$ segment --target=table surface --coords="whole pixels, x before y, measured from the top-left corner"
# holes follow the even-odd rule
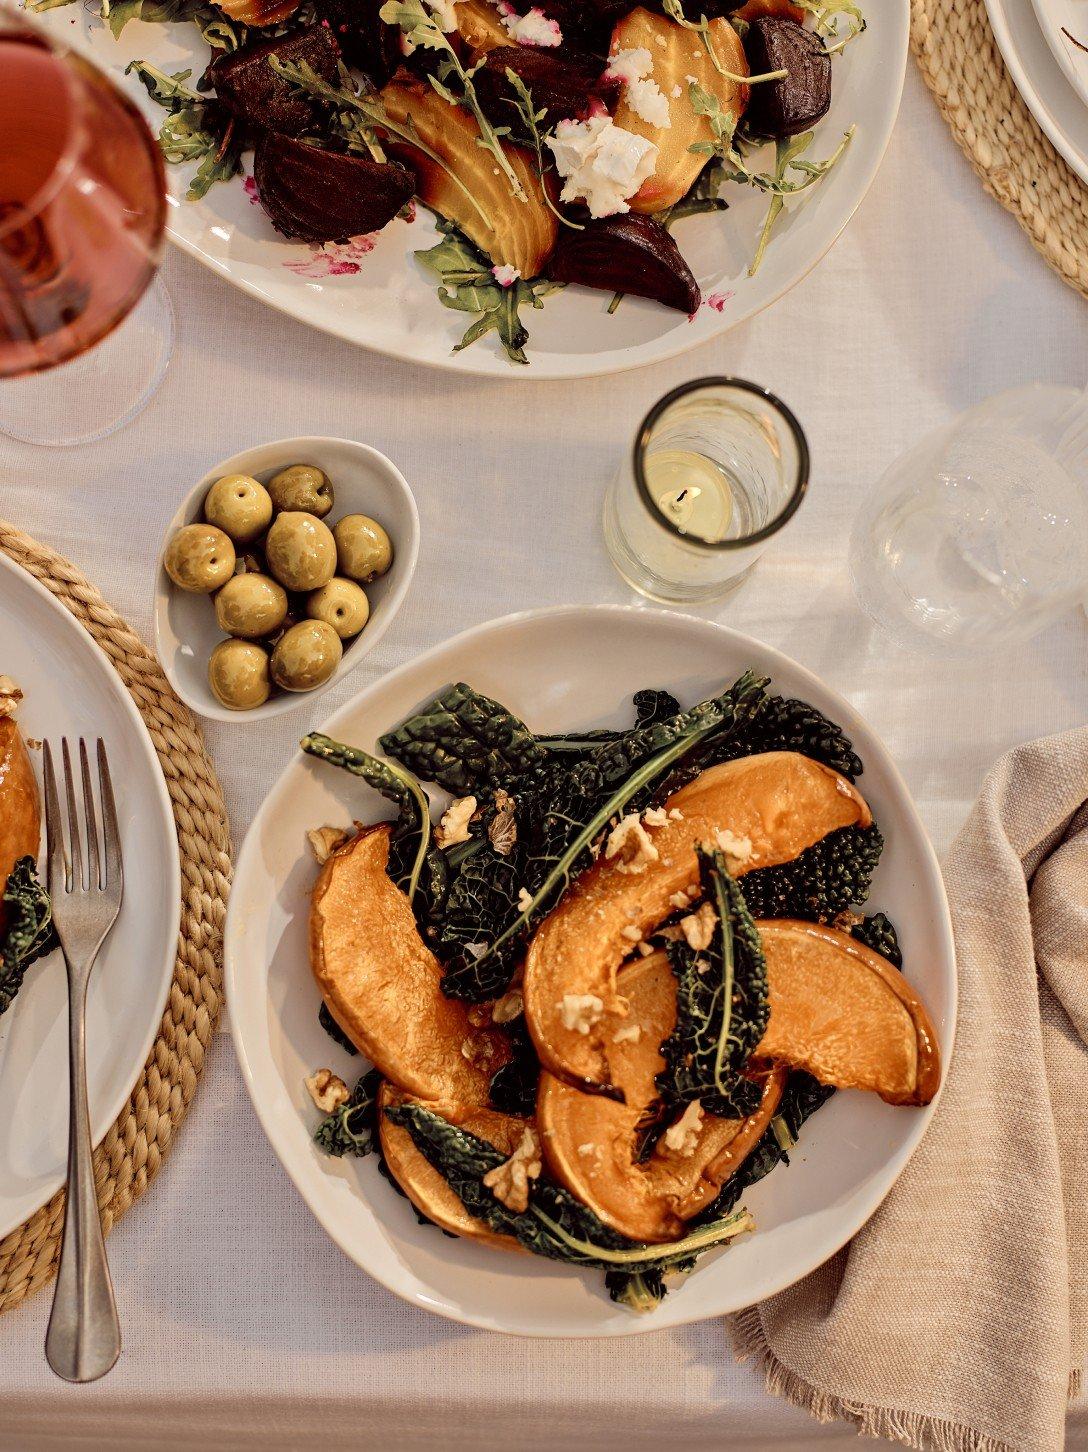
[[[939,851],[948,846],[990,763],[1012,745],[1088,719],[1087,624],[1078,613],[998,661],[938,665],[902,653],[875,632],[853,601],[844,561],[851,516],[887,464],[924,432],[997,390],[1031,380],[1084,384],[1088,309],[1041,261],[1010,217],[984,195],[911,66],[898,127],[876,183],[842,240],[805,281],[764,315],[696,352],[657,368],[584,383],[501,386],[406,366],[350,348],[260,307],[174,251],[164,268],[179,322],[176,352],[164,388],[135,424],[94,447],[49,452],[0,442],[0,512],[81,566],[133,625],[149,639],[153,558],[179,498],[215,459],[271,438],[310,433],[349,435],[379,447],[397,463],[417,494],[424,538],[419,573],[401,616],[379,648],[316,709],[320,717],[389,668],[458,630],[518,608],[632,598],[604,557],[598,523],[601,493],[644,410],[667,389],[698,374],[731,372],[769,385],[796,410],[810,436],[815,472],[806,506],[738,594],[708,614],[787,651],[851,699],[882,735],[904,772]],[[126,1344],[119,1366],[100,1385],[70,1389],[52,1378],[41,1356],[49,1293],[0,1320],[0,1447],[172,1447],[199,1438],[203,1448],[325,1446],[470,1446],[491,1435],[517,1448],[662,1446],[691,1437],[710,1450],[848,1446],[844,1426],[821,1427],[765,1392],[751,1369],[735,1365],[720,1321],[615,1342],[531,1343],[454,1326],[401,1303],[349,1263],[325,1237],[274,1158],[251,1110],[227,1036],[219,1036],[192,1109],[159,1179],[108,1241]],[[208,741],[223,782],[237,842],[310,718],[304,710],[259,726],[208,726]],[[1072,1418],[1070,1444],[1088,1448],[1088,1409]]]

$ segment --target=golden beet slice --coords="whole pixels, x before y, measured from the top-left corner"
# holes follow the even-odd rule
[[[290,17],[299,7],[301,0],[226,0],[218,6],[228,17],[251,27],[261,28],[279,24]]]
[[[494,6],[489,0],[458,0],[454,13],[458,32],[469,49],[479,55],[494,48],[511,45],[511,38],[504,27]]]
[[[526,1022],[544,1067],[573,1083],[609,1084],[606,1047],[622,1019],[625,1004],[615,985],[615,973],[638,939],[649,934],[678,907],[678,896],[698,883],[696,846],[713,841],[719,828],[751,843],[751,857],[736,867],[737,873],[790,861],[837,828],[870,825],[872,815],[857,789],[834,771],[796,752],[769,752],[726,763],[705,771],[665,802],[664,825],[644,827],[656,857],[641,863],[602,856],[569,890],[533,936],[526,959],[524,989]]]
[[[630,12],[613,30],[611,53],[632,49],[646,49],[653,58],[652,78],[668,103],[670,124],[666,129],[646,120],[623,97],[614,114],[616,126],[650,139],[659,149],[654,173],[644,182],[630,205],[636,212],[655,213],[676,204],[687,194],[709,157],[689,151],[693,144],[715,140],[708,119],[694,111],[688,89],[691,79],[718,101],[723,112],[739,117],[747,105],[749,87],[723,76],[713,64],[702,35],[687,29],[664,16],[640,7]],[[716,55],[724,68],[736,76],[750,74],[741,40],[727,18],[710,20],[709,31]]]
[[[401,70],[380,93],[389,118],[402,123],[410,117],[420,140],[451,169],[462,184],[418,148],[402,141],[391,147],[417,172],[417,194],[424,203],[458,225],[495,264],[514,266],[523,279],[536,278],[555,245],[558,222],[548,207],[533,158],[523,149],[504,143],[503,149],[524,193],[524,200],[514,195],[492,152],[479,144],[480,132],[475,118],[464,108],[449,104],[427,84]]]
[[[674,1149],[662,1137],[647,1161],[637,1161],[638,1128],[645,1112],[659,1097],[655,1076],[666,1067],[659,1048],[676,1024],[676,981],[664,952],[657,952],[622,970],[616,985],[629,1004],[630,1014],[605,1048],[612,1083],[623,1090],[625,1103],[584,1092],[546,1072],[541,1075],[536,1115],[550,1172],[610,1227],[636,1240],[657,1243],[681,1238],[687,1221],[707,1207],[762,1137],[780,1101],[788,1071],[777,1066],[767,1073],[762,1099],[755,1113],[744,1119],[730,1120],[704,1115]]]
[[[439,1171],[435,1169],[415,1145],[408,1130],[391,1122],[386,1110],[405,1099],[401,1092],[386,1082],[379,1092],[379,1135],[383,1156],[390,1172],[416,1208],[439,1227],[459,1236],[480,1241],[501,1249],[521,1251],[522,1247],[514,1238],[495,1232],[484,1222],[470,1215],[457,1195]],[[510,1156],[517,1147],[528,1122],[484,1108],[469,1108],[452,1104],[427,1103],[427,1107]]]
[[[28,855],[36,858],[40,839],[40,814],[37,784],[25,745],[13,716],[0,717],[0,895],[4,888],[14,864],[22,857]],[[0,897],[0,934],[4,930],[6,913]]]
[[[849,935],[825,926],[790,919],[757,922],[767,963],[770,1011],[768,1025],[754,1055],[806,1070],[825,1084],[873,1091],[891,1104],[922,1105],[931,1102],[940,1084],[940,1055],[932,1020],[917,993],[891,963]]]
[[[501,1031],[473,1026],[467,1005],[445,998],[440,989],[441,966],[419,936],[410,902],[386,874],[391,828],[382,825],[362,831],[329,857],[322,868],[312,894],[309,929],[311,969],[331,1014],[350,1039],[394,1085],[423,1099],[472,1105],[487,1104],[490,1076],[509,1058],[509,1042]]]

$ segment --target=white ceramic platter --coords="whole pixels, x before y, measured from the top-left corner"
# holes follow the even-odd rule
[[[568,378],[611,373],[664,360],[718,335],[760,311],[800,281],[831,246],[866,193],[881,162],[898,110],[906,62],[909,14],[907,0],[880,0],[866,7],[870,28],[835,61],[832,111],[820,124],[810,154],[814,160],[830,154],[849,125],[856,123],[857,135],[832,174],[789,208],[754,279],[747,276],[767,199],[750,188],[729,187],[729,212],[690,219],[677,228],[677,239],[703,289],[704,302],[693,319],[646,301],[626,298],[613,317],[606,314],[611,294],[573,287],[546,299],[543,311],[527,310],[530,368],[511,364],[492,336],[457,354],[452,351],[472,317],[441,307],[433,279],[411,255],[434,244],[438,235],[424,210],[413,224],[395,221],[373,238],[321,248],[289,244],[279,237],[241,180],[213,187],[202,202],[183,202],[189,171],[170,167],[170,237],[232,283],[294,317],[355,343],[398,358],[462,372],[504,378]],[[40,19],[52,32],[84,49],[136,97],[157,131],[164,114],[123,67],[136,57],[168,72],[203,69],[208,54],[191,26],[129,23],[118,40],[80,3],[47,11]],[[758,161],[765,169],[774,159],[769,147]]]
[[[380,1176],[373,1161],[330,1160],[310,1139],[318,1117],[302,1079],[326,1064],[352,1083],[361,1068],[331,1041],[316,1021],[320,1000],[308,968],[306,929],[308,894],[317,871],[304,834],[315,826],[384,817],[381,801],[351,777],[299,755],[266,798],[239,856],[227,923],[226,976],[235,1046],[255,1108],[276,1153],[324,1228],[349,1257],[398,1295],[444,1316],[494,1330],[536,1336],[619,1336],[735,1311],[784,1288],[822,1263],[859,1229],[883,1199],[924,1132],[933,1111],[891,1107],[862,1092],[840,1092],[809,1122],[789,1168],[780,1168],[745,1196],[759,1229],[724,1252],[708,1258],[651,1315],[639,1317],[608,1301],[600,1276],[450,1238],[416,1222],[410,1208]],[[463,679],[504,702],[541,732],[630,722],[633,691],[646,686],[670,688],[685,705],[721,689],[749,666],[770,675],[776,688],[814,703],[846,728],[866,764],[861,785],[888,840],[874,886],[873,905],[889,912],[900,931],[907,969],[933,1015],[946,1063],[954,1032],[956,990],[951,928],[938,866],[902,780],[879,741],[853,709],[801,666],[750,638],[709,622],[639,607],[562,608],[516,615],[476,628],[393,672],[345,705],[322,728],[335,736],[373,749],[377,737],[449,683]]]
[[[1076,91],[1083,107],[1088,107],[1088,50],[1080,47],[1088,47],[1088,0],[1033,0],[1034,9],[1042,32],[1065,77]]]
[[[104,738],[117,800],[126,886],[120,915],[90,979],[87,1012],[87,1066],[92,1134],[97,1144],[121,1110],[144,1064],[158,1030],[173,972],[180,910],[180,870],[175,829],[166,787],[150,738],[129,695],[95,643],[42,586],[0,556],[0,672],[12,676],[26,693],[18,718],[27,739]],[[67,992],[63,960],[58,952],[32,966],[16,1000],[0,1022],[0,1238],[44,1204],[64,1181],[67,1136]]]
[[[1088,182],[1088,107],[1063,73],[1043,34],[1031,0],[986,0],[987,11],[997,44],[1014,83],[1028,108],[1048,138],[1081,180]]]

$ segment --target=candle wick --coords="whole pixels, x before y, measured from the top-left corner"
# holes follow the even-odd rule
[[[675,502],[678,504],[682,502],[688,493],[687,486],[677,494]]]

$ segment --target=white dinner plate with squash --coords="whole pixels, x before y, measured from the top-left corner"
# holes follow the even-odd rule
[[[849,704],[794,661],[735,630],[670,612],[607,605],[532,611],[479,626],[392,672],[335,713],[270,791],[240,851],[226,930],[226,974],[235,1047],[259,1120],[284,1167],[329,1235],[358,1266],[413,1304],[491,1330],[535,1336],[627,1335],[734,1311],[780,1291],[824,1262],[872,1216],[926,1131],[955,1035],[956,983],[951,927],[938,864],[903,782],[881,743]],[[561,770],[539,800],[563,834],[565,771],[602,782],[603,728],[630,733],[636,691],[643,753],[675,741],[678,702],[687,732],[706,729],[700,756],[689,733],[675,756],[648,759],[656,797],[605,797],[573,808],[588,849],[566,860],[557,846],[545,865],[558,885],[552,895],[520,854],[531,850],[520,785],[513,805],[489,786],[471,803],[464,789],[494,770]],[[495,885],[507,860],[521,865],[501,890],[525,920],[495,918],[477,942],[444,896],[442,939],[426,908],[440,856],[453,883],[475,856]],[[417,827],[391,836],[389,803],[368,785],[381,736],[410,723],[388,747],[404,768],[446,783],[426,786],[435,824]],[[380,1173],[375,1155],[329,1154],[366,1138],[335,1085],[363,1085],[370,1060],[345,1048],[318,1019],[368,1050],[387,1081],[362,1105],[394,1176],[430,1218],[461,1234],[441,1236]],[[690,1088],[709,1063],[706,1040],[669,1054],[667,1036],[688,1030],[694,1002],[697,1024],[718,1022],[712,1082],[741,1104],[733,1116]],[[870,851],[876,821],[884,843],[867,858],[865,907],[823,924],[795,921],[860,879],[842,852]],[[529,1071],[536,1127],[490,1076],[531,1040],[543,1068]],[[808,1071],[839,1088],[809,1118],[791,1120]],[[486,752],[437,755],[468,711]],[[728,971],[732,1019],[722,1027],[700,992]],[[667,1258],[689,1247],[707,1250],[689,1275],[675,1275]],[[479,726],[500,701],[529,731]],[[599,1251],[592,1266],[570,1263],[571,1239]],[[510,1018],[523,1006],[528,1038],[513,1052]],[[439,992],[439,965],[418,932],[437,944],[451,997]],[[790,697],[816,708],[842,731],[794,709]],[[515,1252],[516,1245],[562,1252],[563,1260]]]
[[[87,1000],[87,1078],[92,1136],[97,1145],[118,1115],[139,1076],[158,1031],[174,969],[180,908],[180,873],[177,840],[167,788],[150,738],[129,693],[99,647],[46,589],[7,558],[0,556],[0,676],[9,678],[23,694],[12,719],[0,708],[0,879],[8,880],[17,797],[12,790],[20,779],[37,806],[40,768],[35,742],[102,738],[107,744],[124,860],[125,890],[121,912],[90,977]],[[14,998],[7,951],[0,967],[0,1063],[0,1238],[48,1201],[65,1179],[68,1120],[68,1027],[66,970],[58,950],[27,965]],[[36,857],[41,840],[39,812],[28,835],[22,831],[13,851]],[[10,909],[0,933],[0,950],[12,947]]]
[[[631,244],[630,293],[614,305],[615,284],[573,285],[519,303],[528,367],[511,360],[491,328],[465,348],[457,347],[480,313],[465,307],[467,293],[444,306],[437,292],[467,275],[463,258],[446,256],[442,278],[415,258],[443,240],[429,212],[414,204],[376,229],[333,242],[291,241],[278,234],[259,201],[262,191],[283,186],[282,170],[242,152],[242,172],[187,200],[198,161],[169,166],[169,237],[226,280],[298,320],[393,358],[499,379],[571,378],[612,373],[673,357],[742,323],[794,287],[824,255],[848,222],[874,179],[895,124],[905,71],[909,20],[908,0],[875,0],[863,6],[867,28],[840,53],[835,38],[831,108],[813,127],[811,145],[782,174],[791,191],[754,275],[751,270],[771,200],[765,188],[777,167],[774,143],[758,146],[747,155],[759,185],[723,184],[724,211],[677,217],[675,241],[684,260],[685,287],[668,307],[633,294],[643,243]],[[192,22],[146,23],[136,15],[197,12],[188,0],[124,0],[105,6],[118,37],[90,6],[69,0],[42,0],[41,21],[53,34],[83,50],[133,96],[158,132],[165,113],[126,66],[139,60],[164,79],[190,73],[178,83],[192,92],[209,59],[208,47]],[[628,51],[667,58],[666,32],[687,48],[655,99],[676,113],[669,129],[654,131],[660,145],[693,162],[680,121],[692,119],[691,81],[716,89],[700,35],[680,29],[658,12],[652,36],[638,19],[623,44]],[[451,147],[465,114],[418,81],[403,87],[394,80],[382,94],[388,116],[414,113],[414,124],[440,152]],[[508,309],[512,251],[483,244],[485,267],[474,287],[500,330]],[[456,156],[476,158],[467,193],[489,193],[485,210],[495,233],[511,199],[492,191],[500,168],[469,139]],[[482,203],[465,201],[465,187],[441,184],[432,198],[424,181],[416,194],[471,230]],[[198,117],[190,124],[183,109],[168,156],[199,156]],[[229,14],[294,19],[291,1],[262,9],[246,0],[229,0]],[[526,264],[569,281],[571,263],[558,270],[553,237]],[[507,44],[493,0],[458,0],[464,8],[490,12],[487,28]],[[624,136],[649,126],[623,100],[616,111]],[[556,230],[535,173],[521,182],[538,193],[537,220]],[[326,180],[325,195],[343,198],[355,189],[350,176]],[[810,15],[839,14],[849,29],[852,5],[809,6]],[[852,140],[817,186],[811,168],[835,157],[847,132]],[[296,168],[314,153],[288,137],[283,146]],[[210,33],[226,24],[206,8],[198,14]],[[739,47],[727,20],[717,19],[733,38],[725,60],[736,66]],[[559,225],[567,247],[583,234]],[[529,166],[524,148],[514,157],[519,175]],[[698,163],[686,173],[682,191],[693,182]],[[493,260],[506,277],[487,275]],[[270,33],[257,27],[247,39]],[[529,286],[526,272],[515,289]]]

